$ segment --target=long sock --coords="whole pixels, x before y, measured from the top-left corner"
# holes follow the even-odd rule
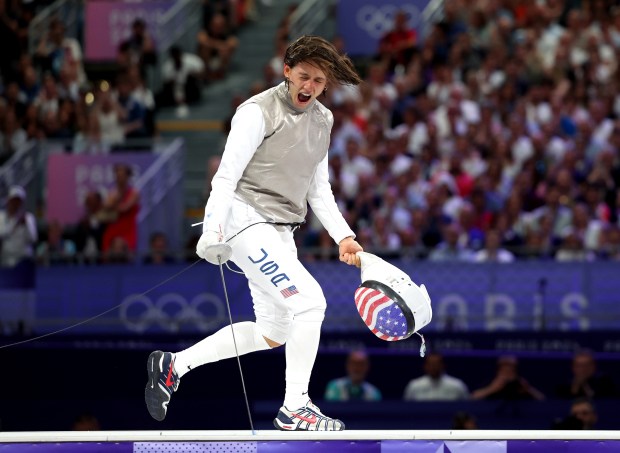
[[[228,325],[210,336],[202,340],[189,348],[177,353],[175,360],[175,370],[180,377],[192,369],[204,364],[210,363],[236,356],[231,326]],[[234,324],[234,337],[236,340],[238,353],[241,355],[260,350],[269,349],[269,346],[262,335],[258,331],[256,323],[247,321]]]
[[[287,340],[285,353],[286,359],[286,389],[284,401],[284,405],[290,410],[294,410],[305,406],[309,399],[308,392],[308,387],[311,374],[317,354],[319,344],[322,321],[308,321],[294,320],[291,327],[289,336]]]

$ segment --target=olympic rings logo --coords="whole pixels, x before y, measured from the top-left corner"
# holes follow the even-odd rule
[[[412,28],[417,27],[420,22],[421,12],[415,5],[409,4],[396,5],[390,4],[385,4],[378,7],[371,5],[366,5],[361,7],[356,14],[356,23],[358,27],[367,32],[372,38],[378,39],[393,28],[395,15],[399,11],[404,11],[408,17],[408,26]]]
[[[218,327],[225,318],[225,308],[221,298],[209,293],[202,293],[195,295],[189,303],[183,296],[177,293],[167,293],[162,295],[154,302],[147,295],[133,294],[126,297],[121,304],[119,311],[120,320],[127,329],[134,332],[142,333],[151,327],[156,325],[168,332],[178,332],[182,325],[192,325],[202,332],[206,332]]]

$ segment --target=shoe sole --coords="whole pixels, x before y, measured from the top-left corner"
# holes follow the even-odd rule
[[[162,405],[163,402],[161,396],[162,391],[159,387],[158,382],[159,376],[161,372],[159,369],[159,363],[163,354],[161,351],[155,351],[149,355],[147,362],[147,366],[148,380],[145,389],[145,400],[149,413],[155,420],[160,421],[165,420],[167,410]]]
[[[273,424],[275,428],[281,431],[308,431],[306,432],[314,431],[318,431],[316,430],[310,430],[300,429],[295,426],[289,426],[284,424],[280,424],[277,417],[273,420]],[[337,431],[343,431],[345,430],[345,428],[344,423],[340,422],[342,423],[342,429]],[[328,431],[326,430],[317,430],[320,431]],[[330,430],[332,431],[336,431],[337,430]]]
[[[292,428],[287,428],[278,424],[277,418],[273,420],[273,424],[276,429],[283,431],[292,431],[296,429]]]

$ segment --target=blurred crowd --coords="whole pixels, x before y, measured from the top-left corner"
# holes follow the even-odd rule
[[[522,401],[541,401],[550,399],[571,401],[569,413],[557,415],[555,419],[548,421],[549,425],[539,427],[543,429],[595,429],[598,421],[596,402],[620,397],[615,380],[601,368],[592,351],[584,349],[575,352],[571,360],[567,362],[565,378],[546,383],[545,392],[536,387],[544,380],[540,375],[532,376],[529,381],[520,369],[519,359],[513,355],[501,355],[496,358],[494,374],[485,378],[480,370],[464,379],[447,373],[446,359],[442,353],[433,350],[426,356],[421,367],[422,374],[410,379],[402,391],[402,400],[414,402],[438,402],[495,401],[507,403]],[[324,399],[328,401],[353,402],[357,401],[376,402],[384,400],[380,387],[385,385],[384,373],[371,374],[371,357],[362,349],[350,350],[345,362],[346,375],[329,380],[325,388]],[[454,417],[452,429],[479,429],[477,419],[471,414],[459,411]],[[483,386],[471,389],[466,380],[477,379],[488,379]],[[393,394],[393,388],[383,388]],[[381,379],[380,383],[368,380]]]
[[[236,32],[249,21],[257,19],[254,0],[231,1],[203,0],[202,5],[203,18],[192,50],[173,46],[165,53],[158,52],[154,37],[145,20],[136,17],[129,26],[128,37],[119,43],[114,61],[110,62],[111,70],[88,75],[83,58],[82,42],[79,36],[69,36],[66,24],[53,17],[34,48],[30,42],[29,25],[37,13],[51,4],[53,0],[0,0],[0,156],[0,167],[19,151],[38,141],[59,144],[62,150],[75,154],[106,154],[124,151],[150,151],[150,139],[157,134],[155,116],[159,108],[175,106],[177,117],[188,117],[190,105],[201,101],[201,93],[204,85],[227,76],[230,60],[237,46]],[[132,168],[120,164],[114,167],[115,185],[105,192],[93,191],[83,199],[83,216],[72,225],[63,225],[54,221],[47,224],[35,213],[26,211],[28,197],[25,188],[18,185],[8,188],[6,203],[0,210],[0,248],[2,252],[2,265],[11,267],[23,259],[36,260],[41,264],[87,262],[136,262],[136,218],[139,207],[139,195],[132,186]],[[155,232],[150,240],[152,252],[138,260],[157,263],[172,261],[165,232]],[[155,93],[147,82],[153,71],[160,71],[162,84]]]
[[[522,2],[511,0],[445,0],[443,18],[434,24],[424,40],[408,27],[405,13],[396,14],[393,29],[382,38],[376,51],[363,60],[366,83],[357,89],[332,87],[322,101],[332,109],[335,121],[330,152],[331,181],[334,193],[363,246],[390,255],[435,260],[507,262],[527,258],[579,261],[620,258],[620,73],[617,69],[620,53],[620,7],[605,1],[566,2],[557,0]],[[311,218],[302,243],[331,253],[329,238]]]
[[[338,203],[365,248],[385,256],[439,261],[504,262],[526,259],[550,259],[558,261],[620,260],[620,70],[620,5],[604,0],[519,2],[514,0],[446,0],[442,17],[423,36],[409,25],[411,18],[404,12],[395,13],[393,26],[365,56],[353,56],[366,82],[359,87],[331,87],[320,100],[334,112],[330,159],[331,184]],[[79,40],[66,35],[63,23],[53,20],[34,53],[28,52],[27,27],[37,9],[47,3],[0,0],[1,33],[12,46],[2,46],[0,117],[0,165],[29,140],[62,139],[73,153],[106,153],[127,148],[127,139],[157,135],[154,118],[158,107],[173,106],[178,117],[188,117],[191,104],[200,102],[203,85],[227,76],[238,44],[237,31],[257,15],[255,1],[204,1],[202,28],[192,50],[173,46],[166,55],[158,53],[145,21],[134,20],[130,36],[118,47],[115,76],[102,82],[87,79]],[[246,98],[282,81],[283,53],[291,38],[288,24],[296,6],[292,5],[274,35],[274,52],[266,61],[262,78],[253,83],[248,92],[231,99],[231,113]],[[311,213],[296,237],[307,259],[334,259],[335,248],[327,234]],[[161,70],[163,87],[155,94],[144,81],[149,67]],[[208,163],[206,191],[219,161],[216,157]],[[332,42],[345,53],[347,44],[337,35]]]

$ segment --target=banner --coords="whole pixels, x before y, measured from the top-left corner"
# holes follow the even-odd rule
[[[108,61],[116,59],[118,47],[122,42],[130,36],[132,22],[139,17],[146,23],[146,30],[157,43],[158,38],[160,18],[175,4],[174,0],[125,1],[111,0],[88,0],[85,5],[85,25],[84,29],[85,51],[85,60],[100,61]]]
[[[117,163],[124,163],[132,166],[134,182],[156,160],[157,156],[150,153],[115,152],[109,155],[85,155],[51,154],[47,162],[47,201],[46,220],[50,222],[55,220],[64,225],[69,225],[77,222],[84,212],[84,200],[89,191],[98,191],[105,197],[106,193],[114,186],[114,179],[113,166]]]
[[[359,55],[374,55],[378,49],[378,42],[383,35],[392,30],[394,23],[394,18],[397,11],[402,10],[408,14],[409,18],[408,25],[417,30],[418,38],[422,35],[423,17],[423,12],[429,3],[429,0],[387,0],[340,0],[337,4],[337,34],[344,39],[346,53],[352,56]]]
[[[457,332],[568,331],[616,330],[620,317],[620,262],[578,263],[526,262],[501,265],[415,262],[393,262],[412,277],[414,282],[426,284],[432,301],[433,319],[423,332]],[[137,265],[88,267],[52,267],[37,269],[37,314],[41,325],[51,330],[71,322],[88,318],[118,305],[120,310],[112,311],[95,322],[79,327],[80,331],[129,333],[188,332],[208,332],[227,322],[226,306],[218,267],[202,262],[190,268],[185,264],[158,266]],[[353,332],[367,329],[356,310],[353,295],[360,282],[359,269],[336,262],[305,264],[321,285],[328,302],[324,330],[332,332]],[[253,319],[252,303],[245,276],[226,271],[226,280],[233,313],[236,319]],[[516,345],[504,344],[509,349],[528,347],[526,339],[519,339]],[[617,353],[620,344],[609,346]],[[176,277],[164,285],[159,285],[172,276]]]

